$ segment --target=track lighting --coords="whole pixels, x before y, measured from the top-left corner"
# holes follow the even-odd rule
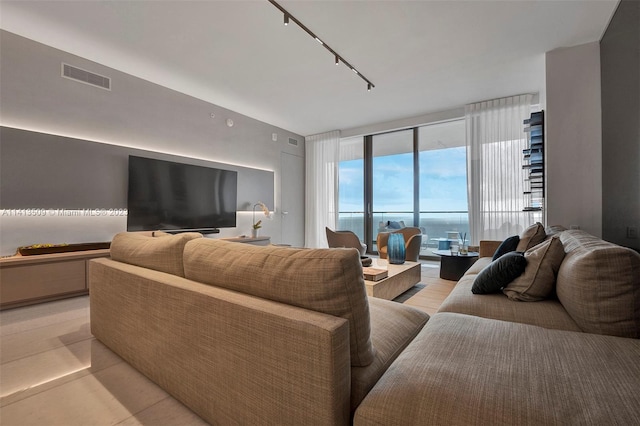
[[[329,46],[325,43],[310,30],[275,1],[273,0],[268,0],[271,4],[281,11],[284,15],[284,26],[288,25],[290,19],[295,23],[302,29],[319,43],[324,46],[327,50],[333,54],[335,58],[335,63],[337,66],[341,62],[350,69],[367,83],[367,90],[369,91],[376,86],[375,85],[351,65],[342,57]]]

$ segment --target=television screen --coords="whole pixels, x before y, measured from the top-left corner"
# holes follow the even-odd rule
[[[216,228],[236,227],[237,186],[237,172],[213,168],[133,156],[129,156],[128,204],[127,231],[159,230],[179,232],[183,231],[216,232]]]

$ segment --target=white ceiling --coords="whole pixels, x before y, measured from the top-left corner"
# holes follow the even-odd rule
[[[368,93],[366,83],[344,65],[335,66],[333,56],[295,24],[283,26],[283,14],[266,0],[204,1],[125,1],[0,1],[0,27],[6,30],[303,135],[352,128],[455,108],[471,102],[523,93],[544,91],[544,52],[600,40],[619,0],[519,1],[341,1],[283,0],[279,3],[377,86]]]

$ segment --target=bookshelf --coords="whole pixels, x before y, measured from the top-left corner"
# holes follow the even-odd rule
[[[529,119],[524,120],[524,131],[526,135],[526,147],[523,151],[523,168],[526,172],[524,197],[525,195],[525,204],[524,211],[533,212],[542,212],[544,208],[545,186],[545,174],[544,135],[544,111],[539,111],[531,114]]]

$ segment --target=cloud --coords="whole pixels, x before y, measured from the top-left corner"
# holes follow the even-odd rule
[[[438,150],[424,151],[420,153],[420,211],[467,211],[466,151],[465,146]],[[411,152],[403,154],[379,157],[374,157],[373,188],[373,210],[379,212],[413,212],[413,160]],[[363,160],[341,162],[340,171],[340,188],[339,201],[341,211],[361,211],[363,200]]]

